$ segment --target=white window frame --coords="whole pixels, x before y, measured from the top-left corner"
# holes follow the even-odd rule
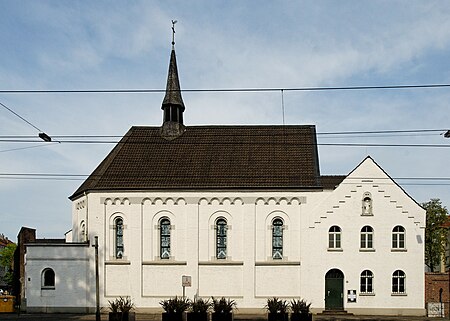
[[[406,293],[406,274],[404,271],[400,270],[396,270],[392,275],[392,294],[395,295],[405,295]],[[401,291],[401,286],[403,289],[403,291]]]
[[[329,228],[328,233],[328,250],[331,251],[337,251],[342,250],[342,230],[339,226],[335,225],[334,225]]]
[[[360,249],[363,250],[373,250],[374,248],[374,230],[371,226],[367,225],[361,229],[360,236]]]
[[[360,294],[374,294],[374,275],[372,271],[370,270],[365,270],[361,272],[360,277]],[[369,285],[370,283],[371,291],[369,291],[369,290]],[[365,291],[363,288],[364,285]]]
[[[396,225],[392,230],[392,238],[391,242],[392,250],[395,251],[402,251],[406,250],[406,230],[403,226],[399,225]],[[396,231],[396,229],[401,229],[401,231]]]

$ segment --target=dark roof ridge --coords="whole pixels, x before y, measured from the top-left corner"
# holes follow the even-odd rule
[[[185,125],[186,129],[193,128],[230,128],[234,127],[247,128],[309,128],[314,127],[316,126],[312,124],[300,125],[286,125],[268,124],[270,125],[263,124],[249,125],[235,124],[232,124],[228,125]],[[136,125],[131,127],[132,128],[136,128],[140,129],[145,128],[158,128],[158,129],[162,126],[155,126]]]

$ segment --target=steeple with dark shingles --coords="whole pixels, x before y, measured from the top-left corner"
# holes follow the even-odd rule
[[[172,48],[169,66],[168,74],[165,97],[164,98],[161,109],[165,110],[164,111],[164,122],[171,121],[177,122],[183,125],[183,113],[185,109],[184,103],[182,98],[177,68],[177,64],[176,59],[175,50],[176,49]]]
[[[164,97],[161,109],[163,110],[163,124],[160,133],[163,138],[167,140],[173,140],[179,137],[186,131],[183,122],[183,113],[185,109],[184,103],[181,95],[181,91],[178,74],[175,50],[175,26],[176,20],[172,20],[172,47],[170,60],[168,74],[165,97]]]

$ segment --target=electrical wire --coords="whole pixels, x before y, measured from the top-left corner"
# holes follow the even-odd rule
[[[0,102],[0,105],[19,118],[40,132],[44,132],[43,131],[34,125],[29,121],[14,111],[10,108],[8,107],[4,104]]]
[[[371,90],[394,89],[418,89],[443,88],[450,87],[450,84],[421,84],[417,85],[392,85],[370,86],[342,86],[320,87],[304,87],[282,88],[238,88],[196,89],[189,89],[173,90],[180,92],[263,92],[286,91],[331,91],[354,90]],[[79,89],[73,90],[0,90],[0,94],[47,94],[70,93],[114,93],[118,94],[123,93],[162,93],[168,91],[167,89],[85,89],[87,90]]]
[[[450,148],[450,144],[393,144],[359,143],[309,143],[289,142],[285,142],[283,146],[326,146],[349,147],[394,147],[417,148]],[[142,145],[153,144],[153,142],[137,141],[130,141],[128,140],[124,142],[120,141],[108,141],[86,140],[59,140],[58,143],[63,144],[135,144]],[[10,140],[0,139],[0,143],[48,143],[44,141],[32,140],[24,140],[12,139]],[[217,145],[217,141],[205,142],[200,142],[197,141],[193,142],[184,142],[183,145],[202,145],[206,146],[213,145]],[[252,141],[248,141],[244,142],[239,142],[238,145],[256,145],[256,143]],[[236,142],[221,142],[221,146],[230,145],[236,145]],[[263,146],[267,144],[259,144]]]
[[[374,183],[375,179],[378,186],[385,186],[395,184],[394,182],[387,182],[392,180],[397,181],[406,181],[400,184],[403,186],[450,186],[450,177],[395,177],[391,178],[387,177],[383,178],[375,177],[347,177],[343,176],[342,179],[348,182],[343,181],[338,184],[355,184],[350,182],[353,180],[362,181],[366,180],[366,183]],[[94,178],[97,177],[101,177],[101,175],[97,175],[91,174],[92,175],[80,174],[63,174],[41,173],[0,173],[0,180],[34,180],[57,181],[84,181],[88,177]],[[161,175],[152,175],[152,178],[161,179],[166,176]],[[225,178],[231,178],[228,174]],[[129,176],[129,178],[133,178],[133,176]],[[139,178],[143,178],[140,175]]]
[[[30,149],[45,147],[49,147],[51,145],[59,143],[57,142],[51,142],[50,144],[38,145],[23,147],[19,148],[15,148],[3,150],[0,150],[0,153],[15,151]]]
[[[317,132],[316,135],[319,136],[330,136],[335,135],[339,136],[372,134],[375,135],[383,135],[383,137],[387,137],[391,134],[395,137],[399,134],[421,134],[425,136],[432,135],[432,133],[437,133],[441,134],[445,133],[449,129],[410,129],[408,130],[384,130],[362,131],[353,131],[331,132]],[[121,138],[124,136],[118,135],[52,135],[52,137],[61,139],[64,138]],[[28,135],[0,135],[0,139],[31,139],[36,138],[36,136]],[[296,133],[284,133],[277,135],[270,135],[270,137],[278,136],[283,135],[281,136],[299,135]],[[240,136],[244,136],[237,133],[229,134],[220,133],[221,136],[228,136],[232,135],[233,137]],[[245,136],[249,136],[249,134],[245,134]],[[262,135],[256,135],[260,137]],[[368,137],[367,135],[362,137]],[[381,137],[379,136],[373,136],[376,137]]]

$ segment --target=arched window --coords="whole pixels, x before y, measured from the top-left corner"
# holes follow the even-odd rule
[[[115,256],[118,260],[123,258],[124,249],[123,234],[123,218],[119,217],[115,219],[114,229],[115,231]]]
[[[167,218],[163,218],[160,222],[160,258],[163,259],[169,259],[170,257],[170,245],[171,241],[170,239],[171,235],[170,234],[170,220]]]
[[[81,242],[85,242],[87,240],[86,235],[86,225],[84,221],[81,221],[80,226],[80,240]]]
[[[223,218],[219,218],[216,222],[216,258],[219,259],[226,259],[227,255],[227,223],[225,219]]]
[[[365,270],[361,273],[360,278],[360,293],[373,293],[373,273],[369,270]]]
[[[392,248],[395,249],[405,249],[405,230],[403,226],[395,226],[392,232]]]
[[[341,228],[337,226],[331,226],[329,230],[329,249],[340,249],[341,247]]]
[[[55,287],[55,273],[52,268],[47,268],[43,270],[41,276],[41,287],[44,289],[54,289]]]
[[[392,293],[395,294],[401,294],[405,293],[405,284],[406,276],[404,272],[400,270],[396,270],[393,274],[392,279]]]
[[[360,242],[360,248],[363,249],[373,249],[373,228],[369,226],[365,226],[361,229]]]
[[[370,192],[366,192],[363,194],[362,205],[362,215],[373,215],[373,206],[372,197]]]
[[[275,259],[282,259],[283,257],[283,222],[280,218],[276,218],[273,220],[272,227],[272,258]]]

